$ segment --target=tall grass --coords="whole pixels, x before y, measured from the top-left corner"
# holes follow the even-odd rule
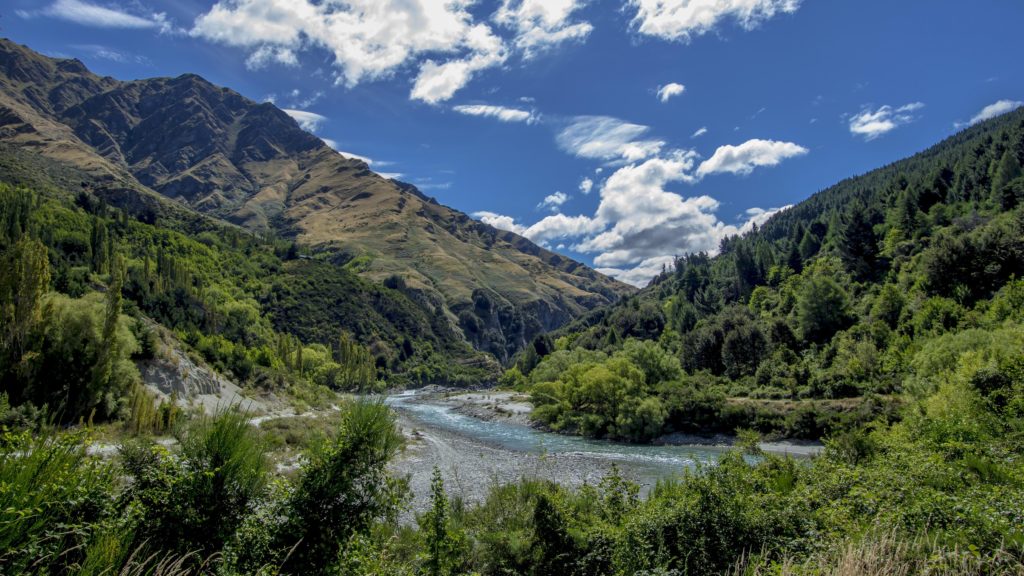
[[[0,438],[0,573],[9,574],[57,572],[64,567],[78,563],[97,524],[112,515],[115,475],[110,465],[87,455],[83,434],[64,434],[44,431],[34,438],[27,433],[18,434],[4,433]]]
[[[762,558],[743,557],[736,563],[732,576],[909,576],[923,574],[934,576],[1018,576],[1024,573],[1024,566],[1011,551],[1003,549],[982,553],[973,548],[945,547],[927,536],[905,537],[896,532],[885,532],[848,540],[829,550],[804,559],[789,557],[773,561]]]

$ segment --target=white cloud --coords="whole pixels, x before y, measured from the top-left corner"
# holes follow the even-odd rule
[[[604,116],[581,116],[573,119],[572,123],[557,135],[556,141],[561,149],[578,157],[613,162],[632,162],[642,160],[658,154],[665,145],[664,141],[642,138],[650,131],[649,127],[625,122],[615,118]]]
[[[307,111],[292,109],[284,109],[282,110],[296,121],[302,129],[311,132],[316,132],[327,119],[325,116]]]
[[[719,201],[706,195],[687,197],[667,189],[672,183],[687,184],[694,182],[693,174],[697,156],[694,152],[675,151],[667,157],[647,159],[642,163],[621,167],[610,176],[601,188],[601,200],[594,216],[553,214],[530,226],[520,224],[510,217],[487,212],[474,214],[493,226],[513,231],[543,245],[574,240],[571,248],[577,252],[595,255],[594,262],[598,270],[634,285],[642,286],[660,271],[662,265],[672,263],[674,256],[703,251],[716,254],[723,238],[752,230],[754,225],[761,225],[784,207],[768,209],[752,208],[745,213],[746,221],[736,225],[723,223],[715,214],[719,207]]]
[[[396,180],[401,178],[405,175],[403,173],[391,172],[377,172],[378,175],[386,179],[392,180]]]
[[[536,206],[541,209],[546,208],[554,212],[558,212],[561,206],[572,198],[567,194],[558,190],[555,193],[547,196]]]
[[[537,117],[530,111],[500,106],[479,104],[481,105],[462,105],[454,106],[453,110],[462,114],[474,116],[495,118],[503,122],[524,122],[531,124],[537,121]]]
[[[996,117],[1024,106],[1024,102],[1020,101],[1006,100],[1000,100],[990,105],[986,106],[967,123],[955,123],[955,128],[961,128],[979,123]]]
[[[435,103],[449,98],[479,71],[502,64],[508,56],[503,43],[486,24],[474,23],[469,9],[473,2],[465,0],[241,0],[219,0],[207,11],[196,18],[191,34],[211,41],[249,49],[258,54],[269,47],[288,60],[287,53],[296,54],[314,47],[325,49],[332,54],[337,71],[336,82],[352,87],[363,81],[384,78],[428,53],[434,58],[421,64],[412,93],[413,98]]]
[[[589,194],[593,190],[594,183],[592,179],[588,177],[584,177],[582,181],[580,182],[579,187],[580,192],[585,195]]]
[[[338,150],[335,148],[337,152],[346,157],[358,160],[363,162],[370,166],[374,165],[374,160],[368,157],[350,152],[342,150]]]
[[[562,214],[555,214],[546,217],[526,229],[521,234],[533,241],[546,246],[553,240],[575,238],[599,232],[604,227],[603,223],[584,215],[570,216]]]
[[[131,53],[118,51],[114,49],[101,45],[91,44],[76,44],[70,46],[72,49],[87,53],[89,56],[119,63],[127,63],[131,62],[144,65],[151,65],[151,61],[147,57]]]
[[[681,95],[685,92],[685,86],[681,84],[673,82],[659,87],[657,90],[657,97],[662,103],[666,103],[673,97]]]
[[[503,64],[508,59],[508,54],[501,39],[493,34],[490,28],[485,25],[475,25],[468,30],[465,41],[472,53],[467,58],[452,60],[439,64],[433,60],[426,61],[421,67],[410,94],[411,99],[424,101],[429,104],[436,104],[450,99],[459,90],[469,83],[477,72]]]
[[[711,157],[700,165],[696,173],[699,178],[718,173],[730,173],[744,175],[751,173],[756,167],[773,166],[777,165],[783,160],[808,154],[809,150],[794,143],[767,140],[753,139],[736,146],[726,145],[719,147]]]
[[[593,28],[589,22],[581,22],[573,23],[569,22],[571,15],[586,3],[582,0],[504,0],[493,20],[500,25],[516,31],[516,36],[512,43],[523,53],[524,58],[530,59],[543,51],[554,47],[565,42],[586,40]]]
[[[691,135],[691,139],[695,139],[700,137],[708,133],[708,128],[706,127],[702,127],[697,130]]]
[[[260,47],[250,54],[245,63],[247,69],[252,70],[262,69],[271,63],[277,63],[285,66],[294,67],[298,65],[298,59],[295,51],[290,48],[285,47],[265,45]]]
[[[753,229],[754,226],[761,226],[777,213],[789,209],[793,205],[787,205],[782,207],[765,209],[755,207],[746,210],[744,214],[747,219],[740,229],[740,233],[746,233]]]
[[[873,140],[899,127],[910,123],[918,118],[913,114],[926,106],[920,102],[915,102],[896,108],[885,104],[876,110],[865,108],[850,118],[849,127],[851,134],[862,137],[867,141]]]
[[[738,22],[740,26],[748,30],[755,28],[761,23],[779,14],[796,12],[802,0],[629,0],[628,4],[638,10],[631,24],[639,33],[667,40],[689,42],[693,37],[702,35],[715,29],[724,19],[731,18]]]
[[[472,216],[484,223],[499,229],[516,233],[522,236],[526,230],[525,227],[515,223],[512,217],[491,212],[485,211],[473,212]]]
[[[57,18],[85,26],[104,28],[127,29],[156,29],[162,32],[171,32],[173,27],[168,20],[165,13],[137,14],[115,5],[105,6],[90,3],[83,0],[57,0],[50,5],[38,11],[18,11],[19,16],[26,18],[32,18],[38,16]]]

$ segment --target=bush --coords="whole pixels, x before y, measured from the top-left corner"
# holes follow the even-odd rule
[[[173,455],[161,446],[143,441],[125,445],[122,449],[125,468],[135,480],[123,498],[138,507],[137,535],[139,543],[149,539],[165,549],[182,553],[219,551],[232,537],[244,518],[264,493],[267,481],[268,463],[265,458],[262,437],[248,422],[248,416],[239,410],[228,409],[213,417],[204,418],[190,423],[181,439],[181,455]]]

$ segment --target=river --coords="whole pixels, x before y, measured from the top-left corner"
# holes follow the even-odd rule
[[[598,483],[615,465],[623,476],[639,484],[645,494],[657,481],[703,464],[712,464],[729,448],[719,446],[697,445],[660,446],[624,444],[545,432],[514,422],[479,419],[456,412],[450,403],[433,402],[415,393],[409,392],[388,397],[386,401],[397,412],[399,424],[411,441],[405,451],[392,465],[393,471],[401,475],[409,475],[414,497],[412,510],[423,510],[428,504],[430,480],[434,466],[441,470],[448,492],[469,502],[482,501],[491,485],[513,482],[525,477],[550,480],[572,487]]]

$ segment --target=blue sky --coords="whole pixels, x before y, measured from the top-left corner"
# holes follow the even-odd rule
[[[270,99],[341,152],[366,157],[377,172],[413,183],[442,202],[570,255],[629,282],[642,285],[675,254],[716,248],[720,239],[831,184],[919,151],[978,119],[1017,107],[1024,98],[1020,58],[1024,51],[1024,3],[1014,0],[495,0],[44,0],[8,0],[0,18],[4,35],[49,55],[79,58],[98,73],[126,79],[196,73],[256,100]]]

